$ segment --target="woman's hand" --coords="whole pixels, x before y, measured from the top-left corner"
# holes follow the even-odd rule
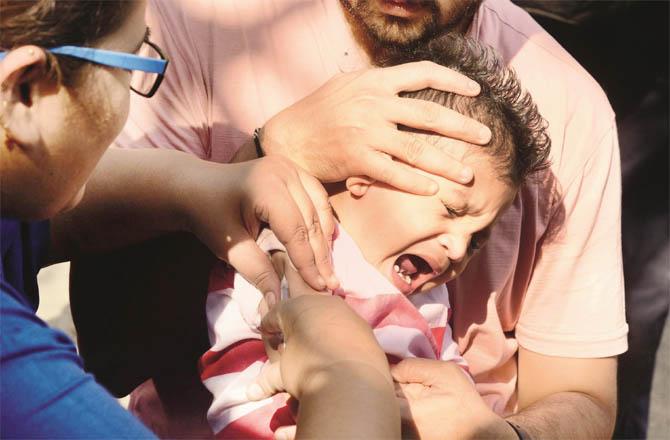
[[[280,303],[266,314],[259,328],[265,336],[267,353],[274,362],[268,363],[254,384],[248,388],[247,395],[251,400],[259,400],[285,390],[299,400],[300,407],[297,427],[283,427],[276,431],[275,438],[307,437],[314,438],[400,438],[400,419],[398,409],[393,399],[393,386],[385,355],[377,343],[369,325],[346,305],[340,297],[306,294]]]
[[[268,257],[257,245],[255,241],[263,224],[267,223],[286,248],[292,263],[308,284],[316,290],[333,289],[339,284],[334,276],[330,259],[330,242],[334,229],[334,222],[325,191],[319,182],[288,160],[280,156],[267,158],[236,164],[220,164],[198,160],[186,160],[179,173],[180,182],[176,187],[180,193],[178,197],[186,214],[187,229],[191,231],[221,259],[226,261],[267,296],[272,291],[278,299],[280,281]]]
[[[421,130],[431,131],[465,141],[480,144],[488,142],[491,134],[489,129],[473,120],[433,102],[399,97],[398,92],[418,90],[428,87],[470,96],[478,95],[480,89],[477,83],[454,71],[430,62],[425,61],[391,67],[371,69],[335,76],[315,92],[270,119],[263,129],[261,142],[266,154],[288,157],[323,182],[338,181],[357,175],[367,176],[412,193],[430,195],[437,192],[437,184],[427,177],[416,173],[388,159],[388,155],[428,172],[462,183],[468,183],[472,178],[472,171],[433,145],[407,132],[397,130],[399,124]]]
[[[315,375],[334,365],[348,363],[366,365],[379,370],[379,374],[388,379],[388,384],[392,383],[385,355],[376,341],[369,325],[351,309],[339,297],[327,295],[302,295],[280,303],[270,310],[264,317],[259,328],[267,342],[270,357],[280,361],[268,365],[257,381],[257,386],[250,393],[255,400],[273,395],[284,390],[299,399],[305,392],[309,392]]]
[[[440,439],[453,438],[464,439],[479,438],[518,439],[514,430],[499,416],[491,411],[473,385],[467,378],[461,367],[452,362],[414,358],[408,358],[391,367],[391,372],[396,384],[396,393],[400,408],[403,425],[403,438]]]

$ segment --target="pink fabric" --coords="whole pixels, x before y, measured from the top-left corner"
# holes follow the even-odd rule
[[[286,405],[287,395],[278,396],[258,402],[247,401],[245,394],[246,388],[256,378],[267,359],[264,347],[256,328],[260,321],[258,309],[262,294],[237,273],[232,278],[222,265],[212,271],[207,306],[207,314],[212,348],[200,358],[201,379],[214,397],[208,413],[208,420],[216,438],[235,438],[240,435],[250,438],[272,438],[273,431],[283,424],[295,424]],[[334,240],[332,257],[335,271],[342,286],[333,293],[342,297],[352,309],[370,324],[379,343],[393,362],[410,356],[457,362],[467,371],[467,366],[451,336],[451,330],[448,324],[449,312],[449,298],[446,286],[439,286],[425,293],[406,297],[373,267],[367,262],[349,235],[340,227],[338,237]],[[272,233],[266,229],[258,240],[260,246],[267,251],[284,249]],[[285,285],[282,294],[285,298],[288,294]]]
[[[620,172],[615,117],[601,88],[563,49],[524,12],[507,0],[484,0],[468,34],[494,47],[515,70],[548,122],[552,143],[551,171],[524,186],[512,206],[493,229],[488,246],[474,258],[463,275],[449,286],[454,307],[453,332],[474,376],[480,394],[500,414],[514,410],[517,372],[516,357],[518,346],[547,355],[584,358],[614,356],[627,349],[620,239]],[[153,99],[133,98],[130,120],[117,144],[126,147],[152,147],[181,149],[215,161],[228,161],[252,132],[272,115],[311,92],[333,75],[365,66],[367,61],[350,34],[338,0],[159,0],[151,1],[148,18],[155,39],[173,59],[162,87]]]

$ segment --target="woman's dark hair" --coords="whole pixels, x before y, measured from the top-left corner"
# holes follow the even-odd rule
[[[470,38],[449,33],[433,38],[424,45],[409,50],[399,50],[387,53],[381,64],[385,66],[400,64],[413,61],[428,60],[460,72],[478,82],[482,89],[477,97],[467,97],[453,93],[436,90],[430,88],[401,94],[402,96],[435,102],[473,118],[488,126],[492,132],[492,138],[488,145],[484,147],[491,156],[497,159],[498,167],[502,177],[515,185],[522,183],[526,177],[549,166],[548,158],[551,144],[550,139],[546,131],[547,124],[540,114],[530,95],[523,90],[513,70],[507,67],[494,50]]]
[[[102,38],[116,31],[126,21],[136,2],[125,0],[0,0],[0,50],[7,51],[23,45],[34,45],[45,48],[63,45],[92,46]],[[78,79],[78,72],[86,62],[69,57],[51,54],[47,51],[48,63],[47,74],[66,85],[70,85]]]

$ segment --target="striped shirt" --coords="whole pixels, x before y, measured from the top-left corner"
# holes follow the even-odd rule
[[[261,401],[250,402],[246,397],[246,387],[254,381],[268,360],[258,328],[261,318],[257,310],[263,295],[241,276],[222,263],[213,269],[210,278],[210,290],[207,301],[207,315],[210,341],[212,346],[200,359],[201,380],[214,396],[207,417],[216,438],[272,438],[273,432],[280,426],[296,424],[287,401],[289,396],[283,393]],[[378,342],[392,363],[408,357],[418,357],[458,362],[467,373],[467,366],[452,338],[449,322],[451,312],[447,288],[443,284],[427,292],[407,297],[365,260],[361,252],[348,234],[340,227],[333,245],[332,262],[341,287],[332,293],[342,297],[350,307],[370,324]],[[264,251],[284,250],[271,231],[265,230],[257,240]],[[289,296],[285,280],[282,284],[282,298]]]

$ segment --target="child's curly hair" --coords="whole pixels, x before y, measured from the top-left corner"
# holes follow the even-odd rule
[[[470,38],[451,33],[446,33],[429,40],[426,44],[407,50],[400,49],[387,52],[380,64],[384,66],[395,65],[413,61],[428,60],[455,70],[478,82],[482,88],[479,96],[469,97],[428,88],[419,91],[402,93],[402,96],[435,102],[477,120],[490,128],[492,132],[491,142],[485,147],[489,154],[497,159],[501,177],[518,186],[530,175],[538,171],[548,168],[551,142],[546,130],[548,124],[541,116],[530,95],[523,90],[514,71],[506,66],[494,50]]]

